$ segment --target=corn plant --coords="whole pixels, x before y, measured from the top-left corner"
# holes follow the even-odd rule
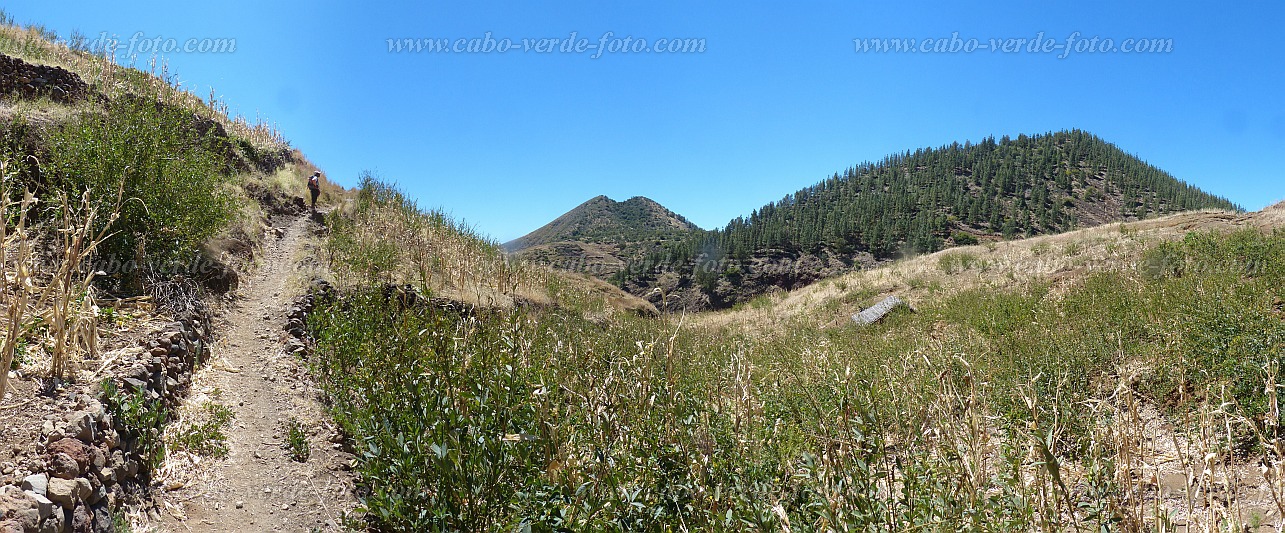
[[[0,187],[0,269],[4,274],[0,281],[6,301],[5,312],[6,331],[0,342],[0,399],[4,398],[8,384],[8,377],[16,349],[23,331],[24,316],[29,312],[29,303],[36,290],[33,280],[32,249],[27,224],[27,214],[38,202],[29,190],[24,190],[22,200],[18,202],[11,201],[10,176],[4,173],[8,162],[0,162],[0,173],[3,177]],[[17,254],[11,257],[8,252],[13,247]],[[15,206],[18,212],[10,213]],[[10,221],[16,219],[11,228]]]
[[[60,197],[61,247],[53,276],[43,290],[37,307],[47,309],[44,316],[53,338],[51,377],[62,378],[67,373],[69,353],[78,348],[92,355],[97,349],[97,309],[93,299],[95,270],[85,267],[100,244],[111,236],[110,229],[118,217],[123,189],[123,182],[118,191],[115,205],[110,207],[106,223],[98,224],[100,208],[91,204],[91,193],[87,191],[81,195],[79,205],[73,208],[72,201],[65,196]]]

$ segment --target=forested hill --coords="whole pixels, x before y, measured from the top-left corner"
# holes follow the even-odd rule
[[[673,300],[677,306],[721,308],[775,286],[790,289],[851,266],[913,253],[928,253],[950,245],[1059,232],[1116,221],[1138,219],[1166,213],[1207,208],[1239,210],[1237,205],[1188,184],[1085,131],[1074,130],[1045,134],[928,148],[890,156],[879,162],[855,166],[734,220],[721,230],[701,232],[630,264],[615,280],[637,294],[650,294],[660,281],[666,291],[700,290]]]

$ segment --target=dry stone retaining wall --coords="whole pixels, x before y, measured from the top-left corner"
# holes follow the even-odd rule
[[[85,82],[76,74],[60,67],[31,64],[11,56],[0,54],[0,96],[14,96],[22,98],[34,98],[45,96],[62,103],[71,103],[85,98],[88,94],[88,88]]]
[[[131,492],[147,486],[147,459],[141,456],[138,439],[125,438],[131,430],[116,420],[103,402],[108,399],[79,395],[77,409],[65,414],[49,415],[41,431],[40,458],[29,463],[32,472],[22,477],[21,486],[9,485],[0,487],[0,533],[113,532],[112,515]],[[202,317],[170,323],[155,338],[140,342],[136,360],[120,368],[112,379],[121,395],[143,391],[150,401],[163,403],[171,414],[189,388],[194,368],[207,359],[208,321]]]

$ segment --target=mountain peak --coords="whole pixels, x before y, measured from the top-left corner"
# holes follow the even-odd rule
[[[560,242],[578,242],[622,245],[643,240],[661,240],[700,229],[686,219],[651,199],[641,196],[634,196],[623,202],[617,202],[604,195],[599,195],[588,200],[540,228],[522,237],[506,243],[504,247],[511,252],[517,252],[531,247]]]

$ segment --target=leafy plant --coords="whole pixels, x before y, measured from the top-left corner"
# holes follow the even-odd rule
[[[199,245],[224,227],[235,212],[222,154],[224,141],[201,129],[200,119],[154,93],[149,96],[126,97],[115,100],[107,112],[82,114],[53,133],[48,140],[48,156],[41,167],[58,189],[74,196],[86,193],[92,209],[110,208],[120,197],[119,218],[97,220],[93,226],[94,232],[114,232],[99,248],[106,262],[127,283],[136,279],[138,269],[175,270],[190,263]]]
[[[203,404],[202,409],[195,414],[194,419],[178,430],[170,442],[170,449],[185,450],[200,455],[221,458],[227,457],[229,451],[226,441],[227,437],[223,429],[230,423],[233,417],[233,412],[226,406],[212,402]]]
[[[136,453],[143,459],[145,466],[149,469],[158,467],[165,458],[165,445],[162,434],[168,414],[161,401],[149,399],[145,390],[139,390],[131,394],[120,391],[112,380],[108,379],[101,383],[102,399],[122,435],[126,450]]]
[[[306,462],[310,456],[310,445],[308,440],[308,436],[301,423],[296,419],[292,417],[286,423],[287,434],[286,439],[283,445],[290,455],[292,459],[298,462]]]
[[[1202,416],[1188,428],[1244,427],[1229,440],[1209,439],[1200,450],[1251,450],[1271,445],[1280,425],[1271,377],[1285,348],[1285,321],[1281,320],[1285,235],[1248,231],[1229,234],[1195,234],[1163,251],[1177,267],[1146,276],[1144,267],[1098,272],[1075,280],[1063,291],[1040,282],[949,292],[865,328],[830,327],[828,317],[784,317],[772,327],[742,328],[622,315],[603,319],[602,306],[585,305],[555,276],[549,281],[551,305],[538,307],[480,307],[467,312],[423,298],[412,305],[382,284],[359,284],[314,308],[307,325],[318,346],[310,363],[329,400],[336,421],[355,444],[368,528],[383,530],[750,530],[1015,530],[1143,529],[1163,523],[1166,503],[1138,496],[1153,488],[1125,469],[1146,432],[1133,402],[1152,401],[1179,423],[1192,412]],[[332,226],[350,255],[365,253],[359,212]],[[864,283],[838,300],[854,304],[878,295],[881,288]],[[433,275],[458,279],[464,264],[441,261]],[[954,271],[974,264],[953,253],[938,266]],[[1120,377],[1121,368],[1139,368],[1137,375]]]

